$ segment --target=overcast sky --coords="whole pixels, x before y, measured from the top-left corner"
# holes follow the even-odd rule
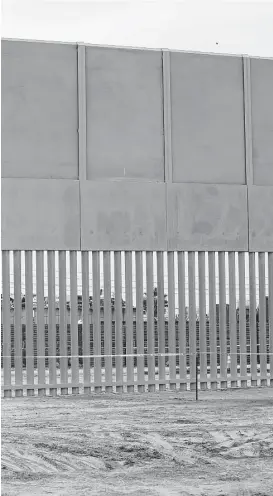
[[[2,0],[2,37],[59,41],[87,42],[86,43],[173,49],[254,55],[255,56],[273,57],[273,0],[262,1],[210,0],[152,0],[148,1],[136,0],[107,1],[103,0],[94,1],[88,0],[77,1],[65,0]]]

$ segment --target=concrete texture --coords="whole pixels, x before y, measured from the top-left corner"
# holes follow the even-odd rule
[[[273,185],[273,60],[259,59],[254,59],[251,59],[251,65],[252,121],[253,150],[254,184],[259,185]]]
[[[273,187],[254,186],[249,189],[249,251],[258,251],[262,252],[266,251],[271,252],[273,251]]]
[[[251,249],[272,250],[273,188],[273,60],[251,59],[244,76],[249,85],[243,85],[243,57],[174,52],[164,54],[164,72],[162,51],[87,46],[80,66],[82,78],[78,86],[78,61],[76,44],[9,41],[2,41],[2,178],[2,240],[4,249],[81,249],[100,250],[227,250],[248,250],[248,237]],[[250,187],[248,214],[245,166],[258,189]],[[78,133],[78,97],[79,85],[81,90],[80,137]],[[244,111],[247,123],[247,158],[245,152]],[[79,178],[79,155],[82,163],[80,182],[72,181]],[[248,104],[244,109],[244,96]],[[253,152],[253,164],[249,150]]]
[[[245,184],[244,118],[243,73],[242,58],[224,56],[173,52],[171,56],[171,98],[172,130],[173,182],[185,182],[231,184]]]
[[[79,181],[64,180],[2,179],[2,250],[80,250],[80,216]]]
[[[87,179],[122,178],[137,178],[164,181],[164,150],[163,127],[162,55],[160,51],[136,50],[87,47],[86,52],[87,117]]]
[[[183,250],[196,251],[200,250],[223,251],[248,251],[248,245],[247,196],[247,190],[246,186],[241,186],[190,184],[169,184],[167,187],[167,194],[168,214],[167,220],[168,238],[168,250]]]
[[[67,178],[74,179],[78,177],[77,95],[77,55],[76,46],[48,43],[16,41],[2,41],[2,177],[19,178]]]
[[[165,184],[144,182],[140,185],[133,182],[92,182],[86,181],[81,184],[81,222],[82,250],[167,250],[166,226],[166,188]]]

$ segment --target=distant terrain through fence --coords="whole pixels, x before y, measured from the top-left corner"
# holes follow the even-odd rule
[[[255,254],[248,255],[249,286],[246,291],[246,258],[244,253],[238,257],[239,271],[235,271],[235,253],[207,253],[209,263],[206,269],[204,253],[168,252],[167,257],[167,288],[160,277],[164,272],[162,252],[155,253],[157,265],[155,270],[150,254],[142,252],[125,253],[125,275],[121,270],[121,252],[115,252],[112,260],[109,252],[102,252],[103,265],[99,267],[99,252],[82,252],[82,283],[79,297],[78,276],[75,264],[75,253],[70,252],[70,277],[67,281],[63,253],[58,253],[59,267],[54,267],[55,253],[47,252],[48,266],[46,274],[38,260],[44,255],[36,251],[36,269],[34,274],[33,252],[23,252],[26,263],[25,281],[26,295],[21,296],[21,252],[13,253],[14,293],[12,300],[14,323],[10,320],[10,253],[3,252],[3,284],[1,342],[3,386],[4,396],[29,394],[61,393],[86,391],[122,391],[166,389],[194,389],[196,380],[196,355],[199,363],[199,381],[202,389],[210,388],[273,384],[273,331],[272,292],[273,254],[258,253],[258,271],[256,275]],[[44,287],[46,278],[48,282],[47,312],[48,318],[45,324]],[[37,323],[33,318],[33,282],[34,278],[37,290],[35,301]],[[26,312],[26,325],[21,323],[22,305]],[[58,323],[56,319],[56,293],[58,297]],[[235,305],[237,292],[239,296],[239,305]],[[79,300],[82,318],[79,322]],[[137,304],[133,306],[133,292]],[[114,270],[114,282],[110,277]],[[103,320],[100,312],[103,304]],[[189,305],[186,309],[186,295]],[[258,283],[258,303],[256,298]],[[175,303],[178,297],[178,309]]]

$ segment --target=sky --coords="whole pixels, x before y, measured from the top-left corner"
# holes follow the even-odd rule
[[[10,38],[68,42],[83,42],[93,44],[126,46],[220,53],[240,54],[264,57],[273,57],[273,0],[262,1],[208,0],[152,0],[148,1],[134,0],[108,1],[102,0],[96,1],[84,0],[80,1],[60,0],[2,0],[1,38]],[[78,265],[79,275],[78,283],[80,288],[81,281],[80,256]],[[165,273],[165,284],[168,277]]]
[[[241,54],[268,57],[273,57],[273,1],[197,0],[152,0],[148,1],[136,0],[122,0],[118,2],[101,0],[94,1],[88,0],[77,1],[63,0],[2,0],[2,37],[11,38],[74,42],[97,44],[144,47],[151,48],[163,48],[207,52]]]

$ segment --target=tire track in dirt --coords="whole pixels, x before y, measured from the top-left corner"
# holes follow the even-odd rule
[[[272,450],[273,440],[272,435],[273,417],[270,402],[266,401],[261,420],[261,399],[256,409],[255,396],[246,403],[242,392],[240,400],[236,390],[236,400],[226,399],[219,401],[221,394],[204,394],[198,404],[188,399],[189,393],[179,395],[170,393],[143,395],[106,395],[85,397],[49,398],[40,401],[35,399],[12,400],[2,402],[2,463],[5,467],[2,471],[3,491],[10,495],[21,496],[25,492],[28,496],[48,494],[58,495],[119,496],[123,494],[156,496],[160,495],[223,496],[236,493],[235,488],[244,488],[246,484],[254,490],[263,488],[266,496],[273,494],[270,484],[273,479]]]

